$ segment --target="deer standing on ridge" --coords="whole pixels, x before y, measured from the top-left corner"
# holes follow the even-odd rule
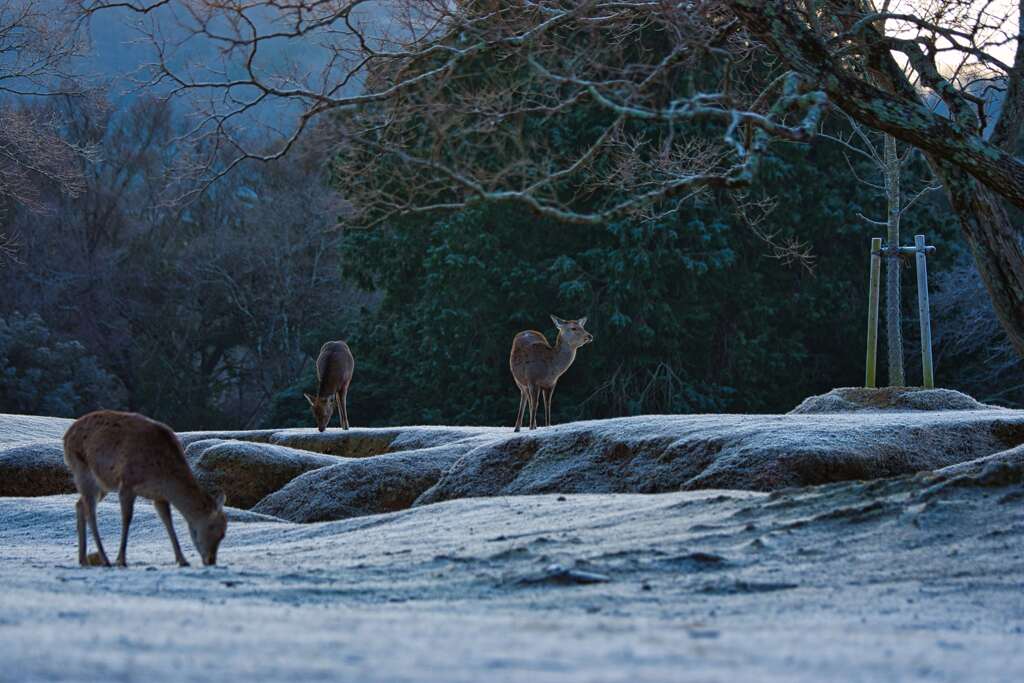
[[[126,545],[136,497],[141,496],[151,500],[170,537],[176,560],[181,567],[188,565],[176,537],[169,505],[174,505],[186,519],[191,537],[204,565],[215,565],[218,546],[226,533],[227,519],[223,509],[224,496],[212,497],[201,489],[187,463],[180,441],[168,426],[138,414],[110,411],[96,411],[75,420],[64,436],[64,459],[71,471],[80,497],[76,505],[79,565],[90,565],[86,552],[86,522],[90,527],[101,565],[110,566],[97,527],[96,504],[110,491],[118,491],[122,516],[122,532],[116,565],[126,567]]]
[[[528,405],[531,431],[537,427],[536,415],[539,399],[543,397],[547,427],[551,425],[551,407],[555,387],[559,378],[574,361],[577,349],[594,340],[593,336],[583,328],[588,318],[584,317],[577,320],[563,320],[551,314],[552,319],[558,330],[558,337],[553,348],[541,332],[529,330],[518,333],[513,340],[510,358],[510,368],[515,381],[521,392],[521,398],[514,431],[519,432],[522,424],[524,410]]]
[[[335,401],[338,405],[340,422],[343,429],[349,430],[349,423],[347,412],[347,394],[354,370],[354,358],[347,344],[343,341],[329,341],[322,346],[316,364],[318,387],[316,398],[304,393],[304,395],[309,403],[319,431],[324,432],[332,417]]]

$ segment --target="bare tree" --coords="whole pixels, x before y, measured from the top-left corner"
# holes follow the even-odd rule
[[[255,165],[240,169],[187,207],[168,205],[167,196],[178,194],[174,166],[185,124],[165,101],[141,95],[125,107],[93,106],[94,100],[75,97],[47,98],[24,105],[59,119],[66,139],[103,149],[104,159],[84,168],[82,193],[73,199],[52,183],[39,182],[40,201],[48,209],[41,214],[23,206],[12,207],[6,222],[22,242],[16,261],[0,271],[0,317],[26,311],[38,311],[54,334],[79,341],[128,389],[122,405],[190,425],[255,424],[265,417],[276,394],[312,370],[305,337],[313,330],[330,329],[330,334],[347,334],[342,325],[355,316],[353,311],[373,302],[344,281],[340,265],[342,233],[334,226],[348,208],[325,183],[325,149],[314,130],[284,163]]]
[[[72,59],[84,53],[86,45],[75,17],[59,12],[60,7],[44,0],[0,0],[0,203],[12,202],[40,209],[40,183],[54,183],[66,194],[75,195],[83,190],[80,159],[91,155],[93,150],[70,143],[63,134],[60,121],[51,112],[20,104],[19,100],[85,93],[84,89],[72,80],[70,68]]]
[[[867,0],[577,0],[389,0],[301,0],[283,4],[274,0],[153,0],[152,4],[79,0],[87,12],[118,5],[154,17],[164,12],[195,40],[218,49],[217,63],[185,63],[153,22],[150,35],[158,55],[151,67],[152,85],[205,104],[194,132],[216,137],[234,153],[232,163],[201,165],[208,181],[246,159],[271,159],[286,154],[314,117],[330,111],[351,112],[346,140],[403,165],[417,192],[405,192],[399,183],[367,196],[384,214],[451,208],[475,201],[518,201],[545,215],[579,223],[595,223],[630,214],[664,210],[664,203],[716,188],[735,189],[748,185],[772,140],[809,140],[829,103],[859,122],[922,150],[945,188],[1000,319],[1018,353],[1024,354],[1024,256],[1006,206],[1024,207],[1024,162],[1016,156],[1024,113],[1020,3],[968,0],[933,2],[871,2]],[[280,133],[274,149],[248,147],[236,130],[249,127],[260,107],[296,106],[297,125]],[[559,142],[524,127],[526,119],[564,120],[601,109],[586,139]],[[275,46],[291,40],[324,49],[311,67],[267,57]],[[593,178],[620,178],[619,191],[597,202]],[[717,133],[696,138],[682,134],[682,125],[697,124]],[[997,91],[1003,104],[997,117],[988,95]],[[637,133],[639,123],[657,127],[657,136]]]

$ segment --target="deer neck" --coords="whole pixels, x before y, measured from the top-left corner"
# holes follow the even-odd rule
[[[211,513],[213,509],[212,501],[194,480],[188,481],[177,481],[171,482],[165,496],[168,502],[175,507],[190,524]]]
[[[554,352],[552,360],[552,369],[555,373],[556,377],[564,373],[573,362],[576,354],[576,349],[565,341],[563,335],[559,332],[554,348]]]

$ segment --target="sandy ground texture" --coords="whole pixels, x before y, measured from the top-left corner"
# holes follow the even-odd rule
[[[458,500],[382,515],[300,526],[234,510],[218,567],[177,569],[160,523],[148,504],[137,507],[126,569],[82,569],[75,565],[73,497],[0,498],[0,681],[72,680],[439,681],[1024,681],[1024,459],[1017,453],[988,466],[956,470],[959,476],[920,475],[872,482],[850,482],[767,493],[708,491],[660,494],[540,495]],[[99,508],[107,548],[116,547],[119,525],[118,504],[109,498]]]

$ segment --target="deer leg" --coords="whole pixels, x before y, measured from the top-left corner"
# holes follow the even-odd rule
[[[521,428],[525,409],[527,404],[527,395],[526,390],[522,387],[520,387],[520,401],[514,431],[519,432]]]
[[[94,496],[87,496],[83,495],[83,499],[87,522],[91,529],[94,541],[97,547],[99,557],[103,566],[109,567],[110,563],[102,544],[99,533],[96,515],[97,498]]]
[[[169,503],[165,500],[154,500],[153,504],[168,533],[174,552],[176,561],[179,566],[189,566],[188,562],[182,553],[179,543],[174,530]]]
[[[78,556],[80,566],[88,566],[87,558],[86,537],[85,504],[81,495],[75,506],[76,510],[77,531],[78,545]]]
[[[539,396],[540,390],[536,385],[532,385],[528,388],[530,395],[530,425],[529,429],[533,430],[537,428],[536,414],[539,406]]]
[[[545,398],[546,427],[551,427],[551,414],[553,399],[554,387],[552,387],[544,392]]]
[[[122,530],[118,555],[116,561],[116,565],[120,567],[126,567],[126,549],[129,530],[133,515],[134,504],[136,496],[129,488],[123,487],[119,492],[122,520]]]
[[[341,425],[344,430],[348,430],[350,425],[347,414],[347,394],[348,388],[346,385],[336,396],[339,409],[339,418],[341,422]]]
[[[533,429],[532,421],[532,417],[534,409],[534,399],[535,399],[532,387],[528,385],[526,388],[527,406],[526,405],[527,413],[527,423],[528,429]]]

